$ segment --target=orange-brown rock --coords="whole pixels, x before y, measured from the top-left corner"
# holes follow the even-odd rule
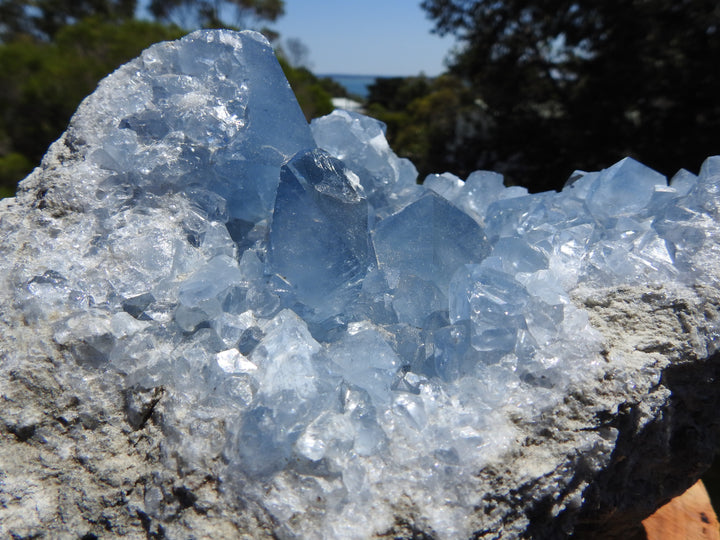
[[[698,482],[680,496],[673,499],[645,520],[643,524],[648,540],[720,540],[720,525],[702,481]]]

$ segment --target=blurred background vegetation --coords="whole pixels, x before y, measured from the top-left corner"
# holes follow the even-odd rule
[[[63,133],[71,116],[83,98],[93,92],[99,80],[155,42],[175,39],[198,27],[242,27],[249,25],[260,28],[259,24],[272,21],[283,14],[283,2],[279,0],[151,0],[149,7],[154,20],[135,19],[137,0],[0,0],[0,197],[13,195],[18,182],[37,166],[49,145]],[[276,47],[283,68],[308,119],[332,112],[331,96],[345,94],[344,89],[329,79],[319,79],[305,67],[307,52],[299,41],[290,39],[283,43],[273,31],[262,29]]]
[[[504,173],[507,180],[535,191],[559,188],[574,169],[595,170],[606,167],[628,155],[671,177],[681,166],[696,171],[706,156],[720,153],[720,4],[715,0],[589,0],[581,2],[562,0],[423,0],[422,5],[439,33],[457,36],[459,45],[448,61],[448,73],[432,81],[412,79],[391,81],[371,88],[368,111],[387,122],[395,151],[414,158],[422,174],[449,170],[463,178],[475,169],[489,169]]]

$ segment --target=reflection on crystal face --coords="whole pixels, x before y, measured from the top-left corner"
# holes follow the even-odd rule
[[[487,243],[483,230],[474,220],[430,190],[426,195],[405,207],[404,209],[380,222],[373,233],[373,241],[380,268],[388,275],[397,276],[412,276],[434,284],[442,292],[447,286],[454,271],[463,264],[481,261],[488,253]]]
[[[368,241],[368,208],[366,200],[359,194],[353,184],[354,176],[341,161],[320,150],[314,150],[298,155],[283,167],[276,198],[268,245],[268,271],[289,282],[301,302],[329,315],[341,311],[345,297],[355,289],[372,263],[372,251]]]

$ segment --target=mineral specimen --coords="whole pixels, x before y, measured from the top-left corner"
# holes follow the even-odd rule
[[[464,182],[448,174],[431,175],[420,187],[413,165],[391,152],[379,121],[341,110],[307,125],[265,38],[251,32],[203,31],[176,42],[157,44],[104,80],[79,109],[42,164],[0,208],[3,341],[3,373],[12,375],[24,363],[53,347],[58,375],[81,401],[86,380],[95,376],[122,388],[128,426],[137,431],[154,421],[164,436],[158,460],[186,472],[214,469],[226,495],[263,518],[252,534],[313,538],[367,538],[377,534],[400,535],[403,527],[438,538],[518,536],[593,499],[586,487],[611,461],[620,426],[601,425],[573,430],[563,451],[547,450],[547,460],[522,461],[519,446],[532,445],[526,427],[559,411],[583,391],[624,387],[634,396],[655,391],[663,364],[657,356],[639,361],[637,350],[671,357],[674,345],[638,344],[634,352],[609,352],[607,339],[589,319],[592,308],[610,300],[594,300],[587,287],[651,287],[648,302],[672,304],[674,289],[718,286],[720,251],[720,158],[708,158],[697,177],[684,171],[670,181],[629,157],[602,172],[576,172],[562,191],[530,195],[522,188],[504,188],[499,174],[477,171]],[[530,502],[503,526],[483,476],[510,464],[516,455],[520,486],[530,485]],[[149,535],[152,521],[164,522],[169,494],[149,486],[134,511]],[[707,359],[715,352],[716,315],[709,307],[684,353]],[[199,504],[187,487],[171,490],[182,510]],[[6,420],[18,437],[32,438],[37,431]],[[588,395],[588,415],[600,417],[598,404]],[[571,515],[557,530],[571,531],[577,515]],[[630,364],[649,375],[634,382]],[[558,482],[551,490],[537,478]]]

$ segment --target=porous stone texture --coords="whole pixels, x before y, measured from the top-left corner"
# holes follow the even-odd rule
[[[257,34],[209,30],[151,48],[102,82],[15,196],[0,203],[0,536],[89,538],[117,536],[159,538],[564,538],[570,535],[626,538],[656,507],[691,485],[710,463],[720,435],[719,363],[720,158],[708,158],[698,176],[682,171],[671,181],[629,158],[597,173],[576,172],[562,192],[531,195],[519,187],[505,188],[498,174],[478,171],[464,182],[450,174],[432,175],[419,187],[413,165],[392,153],[377,120],[340,111],[307,125],[266,40]]]
[[[716,325],[720,315],[720,296],[716,288],[699,285],[694,287],[632,287],[606,291],[578,291],[577,297],[591,314],[591,320],[606,338],[606,357],[611,360],[615,354],[631,360],[624,386],[627,396],[626,401],[618,401],[617,412],[608,419],[618,430],[619,434],[609,463],[585,492],[583,505],[576,527],[579,538],[627,538],[632,528],[658,507],[684,491],[712,464],[720,438],[719,390],[720,372],[720,355],[717,350],[718,336]],[[614,370],[609,368],[605,379],[614,379]]]
[[[3,321],[0,347],[3,352],[0,380],[0,464],[0,536],[4,538],[104,538],[120,536],[131,538],[272,538],[273,525],[262,511],[227,494],[220,471],[224,470],[219,456],[209,456],[204,469],[187,469],[182,462],[167,454],[166,437],[161,428],[166,405],[164,390],[160,386],[147,393],[124,389],[120,375],[81,367],[63,351],[53,346],[50,333],[27,337],[28,328],[13,328]]]

